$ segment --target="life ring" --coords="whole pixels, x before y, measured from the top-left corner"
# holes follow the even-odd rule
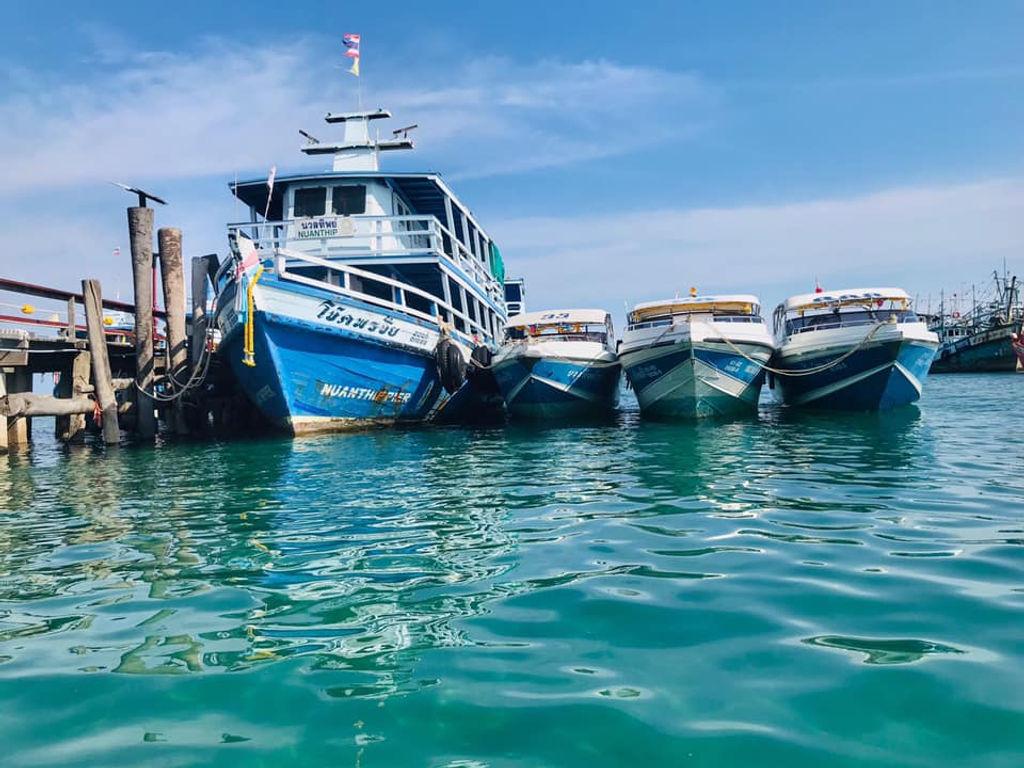
[[[951,314],[952,318],[957,319],[960,317],[960,313],[955,311]]]
[[[449,338],[445,337],[439,341],[435,350],[435,357],[439,379],[447,393],[452,394],[460,388],[466,379],[466,363],[461,352],[456,344]]]

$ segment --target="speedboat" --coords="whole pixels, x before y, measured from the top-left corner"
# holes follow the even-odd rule
[[[344,133],[339,141],[309,139],[304,154],[332,157],[332,170],[256,179],[232,184],[231,191],[247,207],[249,221],[228,225],[232,254],[215,277],[217,293],[216,325],[222,336],[220,347],[248,398],[275,424],[294,434],[429,420],[468,385],[467,368],[496,350],[507,319],[504,297],[504,266],[498,248],[470,211],[436,173],[385,173],[378,166],[381,152],[413,149],[408,128],[395,132],[394,139],[380,140],[371,136],[371,123],[391,117],[386,110],[326,114],[326,122]]]
[[[828,292],[818,292],[793,296],[777,307],[773,318],[779,346],[771,362],[770,387],[784,404],[848,410],[882,410],[907,404],[918,400],[939,344],[938,336],[910,309],[910,296],[900,288],[859,288]]]
[[[600,309],[568,309],[519,314],[509,319],[503,344],[493,359],[491,369],[511,417],[540,418],[592,417],[606,415],[615,409],[618,401],[621,368],[616,354],[613,325],[610,314]]]
[[[691,290],[691,297],[637,304],[629,314],[629,323],[619,347],[619,356],[628,381],[635,393],[643,415],[658,418],[693,418],[730,415],[755,411],[765,376],[763,370],[774,350],[773,340],[760,314],[759,298],[752,295],[699,295]]]

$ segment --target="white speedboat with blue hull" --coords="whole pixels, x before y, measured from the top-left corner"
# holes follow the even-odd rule
[[[222,335],[221,345],[245,393],[275,423],[293,433],[334,430],[432,418],[452,394],[465,386],[467,365],[476,347],[495,349],[507,319],[503,293],[504,271],[499,251],[468,210],[435,173],[381,173],[377,160],[381,151],[412,148],[411,140],[377,141],[370,138],[370,122],[390,116],[386,111],[328,114],[326,122],[343,126],[344,139],[337,143],[312,142],[302,149],[309,155],[333,155],[333,170],[232,184],[233,193],[250,209],[250,222],[228,226],[234,257],[217,275],[217,323]]]
[[[619,356],[628,381],[635,393],[643,416],[657,418],[695,418],[732,415],[756,410],[764,375],[763,369],[774,349],[774,342],[761,317],[758,297],[751,295],[696,295],[695,290],[690,297],[638,304],[629,314],[629,323],[619,347]]]
[[[772,362],[771,389],[785,405],[846,410],[883,410],[911,403],[919,399],[939,342],[938,338],[911,309],[910,297],[900,288],[859,288],[837,291],[802,294],[790,298],[776,309],[774,319],[779,346]]]
[[[608,416],[617,406],[621,370],[615,350],[614,331],[611,316],[603,310],[587,309],[571,309],[527,313],[514,316],[509,319],[504,343],[494,358],[491,369],[504,399],[510,418],[575,418]]]

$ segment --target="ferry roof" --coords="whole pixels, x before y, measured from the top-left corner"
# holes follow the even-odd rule
[[[464,213],[474,227],[490,239],[485,229],[479,225],[471,213],[458,199],[437,173],[392,173],[377,171],[320,171],[311,173],[302,173],[277,176],[268,213],[268,221],[280,221],[283,217],[283,194],[290,184],[303,182],[320,181],[326,183],[347,179],[374,179],[383,180],[395,187],[420,214],[432,215],[442,222],[446,221],[445,197],[450,198],[454,206]],[[244,203],[262,212],[267,204],[267,179],[263,177],[229,184],[229,188]]]
[[[571,324],[604,324],[609,315],[605,310],[597,309],[556,309],[530,312],[512,316],[507,323],[507,327],[524,327],[532,325]]]
[[[783,305],[786,311],[801,309],[812,309],[818,306],[827,307],[838,303],[849,304],[863,303],[880,300],[902,300],[909,301],[910,297],[904,289],[893,287],[883,287],[879,288],[854,288],[803,294],[793,296],[786,300]]]
[[[760,305],[758,296],[746,294],[733,294],[731,295],[707,295],[663,300],[640,303],[634,306],[633,312],[665,307],[667,311],[669,308],[684,312],[692,311],[689,307],[696,305],[741,304]]]

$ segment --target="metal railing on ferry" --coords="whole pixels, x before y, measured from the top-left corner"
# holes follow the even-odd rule
[[[475,254],[434,216],[360,216],[323,216],[276,221],[236,223],[227,225],[229,232],[240,232],[253,239],[259,249],[273,251],[284,248],[328,260],[407,259],[419,256],[446,261],[483,287],[485,294],[495,300],[501,300],[504,288],[491,273],[486,263],[488,256]]]
[[[406,314],[432,324],[444,322],[456,332],[464,335],[467,342],[475,335],[480,340],[494,342],[499,336],[502,329],[498,316],[492,312],[483,311],[483,318],[477,310],[471,313],[464,308],[459,308],[428,292],[397,280],[338,261],[325,259],[289,249],[279,249],[274,255],[274,269],[280,278],[352,298],[396,312]],[[317,277],[306,274],[311,266],[317,271]]]
[[[695,316],[688,314],[681,314],[670,317],[657,318],[653,320],[635,324],[629,324],[627,330],[631,331],[659,327],[665,327],[675,324],[682,324]],[[765,322],[759,315],[716,315],[708,319],[706,315],[697,315],[702,322],[758,323]]]

